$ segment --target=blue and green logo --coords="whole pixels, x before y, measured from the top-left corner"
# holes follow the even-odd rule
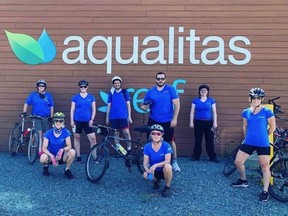
[[[56,55],[56,47],[54,43],[44,28],[40,37],[39,37],[37,41],[32,37],[28,35],[25,34],[13,33],[5,30],[6,35],[8,39],[10,46],[16,57],[21,61],[26,64],[31,65],[45,64],[51,62],[52,62]]]

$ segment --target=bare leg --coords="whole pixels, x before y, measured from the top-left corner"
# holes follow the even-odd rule
[[[244,164],[246,160],[247,160],[250,155],[240,150],[239,150],[236,156],[235,163],[235,164],[240,175],[240,179],[245,180],[246,180],[246,175],[245,166]]]
[[[76,154],[74,149],[70,149],[69,151],[64,153],[63,160],[65,163],[66,161],[66,171],[68,168],[69,170],[75,158]]]
[[[170,143],[173,150],[173,159],[177,159],[177,150],[175,141],[171,141]]]
[[[269,163],[270,161],[270,156],[268,155],[259,155],[258,158],[259,158],[259,162],[261,166],[261,168],[263,172],[263,191],[269,192],[268,191],[268,189],[270,181],[271,175]]]
[[[96,136],[94,132],[93,133],[87,134],[88,139],[90,143],[90,148],[91,148],[95,145],[97,144]]]
[[[76,153],[77,157],[80,157],[80,134],[76,133],[74,133],[74,146]]]
[[[166,164],[163,168],[165,182],[165,186],[170,187],[170,186],[172,179],[173,176],[172,167],[170,164]]]
[[[127,129],[123,129],[123,133],[125,137],[125,139],[131,140],[131,136],[130,133],[129,128],[125,128]],[[131,142],[126,142],[127,144],[127,150],[131,150]]]

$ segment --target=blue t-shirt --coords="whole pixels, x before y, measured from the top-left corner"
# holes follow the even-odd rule
[[[152,147],[152,143],[151,142],[147,143],[144,147],[144,155],[150,156],[149,157],[149,162],[150,166],[151,166],[158,163],[165,161],[165,155],[167,154],[171,154],[173,153],[173,149],[171,148],[170,144],[164,141],[162,141],[162,144],[158,152],[155,152]],[[163,170],[163,167],[158,167],[157,166],[156,171],[160,171]]]
[[[92,104],[95,100],[96,101],[94,96],[93,95],[88,93],[86,97],[84,98],[79,94],[75,94],[72,99],[72,103],[73,101],[75,104],[74,119],[72,120],[79,121],[88,122],[91,120],[92,114]]]
[[[43,117],[50,117],[50,108],[54,106],[54,103],[53,98],[51,94],[47,92],[45,92],[44,97],[46,98],[41,98],[37,92],[31,92],[27,98],[25,102],[27,104],[32,106],[32,109],[31,114],[36,115]]]
[[[66,146],[66,138],[70,136],[72,136],[71,135],[70,131],[66,128],[63,128],[62,131],[61,135],[59,137],[55,137],[54,132],[53,134],[53,129],[54,128],[50,129],[46,132],[45,131],[44,137],[48,139],[48,149],[55,157],[57,153],[61,148],[62,148]]]
[[[178,94],[175,88],[168,85],[165,85],[161,92],[159,91],[156,86],[155,86],[148,90],[144,98],[144,102],[149,100],[153,103],[150,106],[150,118],[157,122],[168,122],[172,120],[173,118],[174,113],[173,108],[173,102],[172,100],[179,98]]]
[[[195,110],[194,119],[197,120],[205,120],[209,121],[213,120],[213,116],[212,105],[216,103],[216,102],[213,98],[209,97],[208,96],[205,102],[203,102],[199,99],[201,98],[197,98],[193,99],[192,104],[196,105],[195,106]]]
[[[112,95],[110,92],[108,99],[108,103],[111,103],[111,107],[109,115],[109,119],[127,119],[128,117],[128,112],[127,101],[131,101],[130,100],[129,92],[126,90],[125,92],[126,96],[124,95],[123,88],[120,92],[116,92],[116,89]]]
[[[268,131],[268,123],[267,119],[268,119],[274,115],[271,110],[265,107],[263,107],[260,112],[256,114],[252,114],[251,108],[249,108],[245,109],[242,113],[242,117],[246,119],[247,121],[247,126],[246,135],[245,139],[243,143],[250,145],[264,147],[269,147],[269,139],[267,129]]]

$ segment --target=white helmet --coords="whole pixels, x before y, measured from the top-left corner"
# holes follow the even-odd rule
[[[114,76],[111,81],[112,81],[113,84],[115,80],[119,80],[122,84],[122,80],[120,76]]]

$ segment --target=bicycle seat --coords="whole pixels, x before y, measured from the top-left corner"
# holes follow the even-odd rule
[[[150,131],[150,127],[147,125],[141,125],[143,126],[138,126],[134,127],[134,131],[137,131],[141,133],[149,133]]]

